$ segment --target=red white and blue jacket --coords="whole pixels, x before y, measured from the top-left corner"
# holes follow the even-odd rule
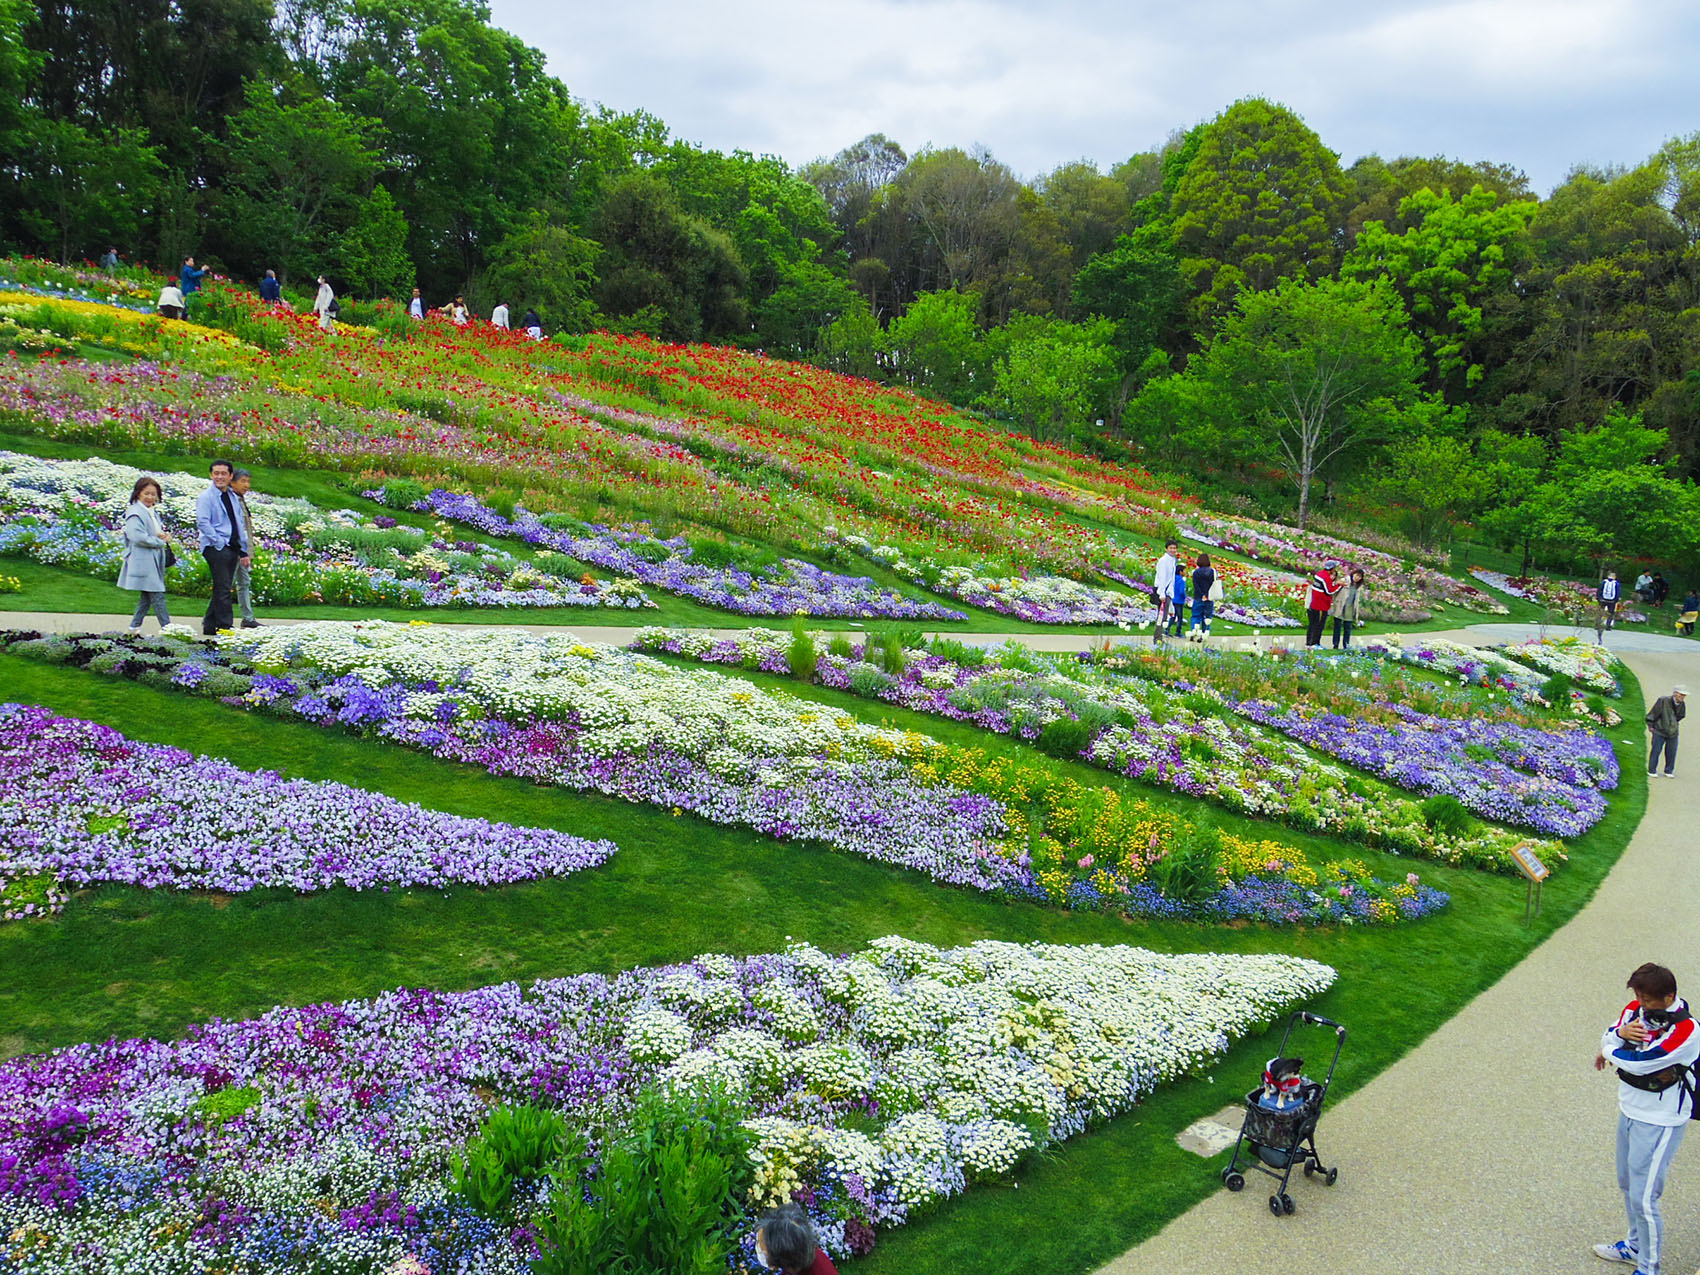
[[[1684,1000],[1678,999],[1669,1012],[1678,1018],[1644,1042],[1628,1042],[1617,1034],[1620,1028],[1643,1019],[1639,1000],[1627,1004],[1614,1024],[1603,1034],[1601,1052],[1620,1073],[1619,1103],[1622,1114],[1643,1123],[1672,1126],[1681,1124],[1690,1118],[1690,1100],[1682,1083],[1673,1083],[1659,1092],[1639,1088],[1620,1077],[1668,1078],[1682,1073],[1700,1057],[1700,1034]]]
[[[1311,578],[1309,585],[1308,609],[1314,611],[1329,611],[1333,597],[1342,586],[1343,581],[1337,581],[1329,568],[1324,567],[1315,572]]]

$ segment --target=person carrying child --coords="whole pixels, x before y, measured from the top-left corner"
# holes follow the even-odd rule
[[[1619,1112],[1616,1152],[1617,1179],[1625,1201],[1629,1229],[1624,1239],[1594,1245],[1593,1252],[1603,1259],[1634,1266],[1638,1275],[1659,1275],[1664,1233],[1659,1203],[1670,1164],[1681,1142],[1693,1109],[1692,1066],[1700,1056],[1700,1037],[1686,1002],[1678,997],[1675,975],[1663,966],[1646,962],[1631,974],[1626,984],[1634,996],[1605,1032],[1593,1065],[1599,1072],[1613,1066],[1619,1079]]]

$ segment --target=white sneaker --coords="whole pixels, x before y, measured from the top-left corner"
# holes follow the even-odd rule
[[[1634,1265],[1638,1265],[1638,1256],[1635,1250],[1631,1249],[1626,1241],[1620,1240],[1612,1243],[1601,1243],[1593,1246],[1593,1252],[1603,1260]]]

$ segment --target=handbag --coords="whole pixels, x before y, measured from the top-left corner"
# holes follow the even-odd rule
[[[1208,601],[1215,602],[1221,601],[1224,595],[1223,583],[1219,575],[1213,581],[1208,591],[1207,595]]]
[[[177,559],[173,550],[169,545],[165,545],[165,566],[167,570],[176,565]]]

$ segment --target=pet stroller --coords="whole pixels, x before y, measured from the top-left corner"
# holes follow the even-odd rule
[[[1230,1191],[1240,1191],[1246,1185],[1242,1167],[1253,1169],[1279,1180],[1278,1190],[1268,1198],[1270,1210],[1277,1217],[1295,1212],[1296,1205],[1286,1190],[1294,1165],[1302,1165],[1306,1178],[1320,1174],[1325,1185],[1333,1186],[1338,1178],[1338,1167],[1324,1167],[1315,1144],[1315,1128],[1343,1046],[1346,1029],[1333,1021],[1302,1010],[1291,1015],[1278,1053],[1284,1057],[1294,1028],[1299,1022],[1333,1029],[1336,1034],[1335,1050],[1326,1077],[1320,1083],[1304,1079],[1298,1087],[1296,1100],[1284,1109],[1273,1109],[1261,1104],[1262,1089],[1254,1089],[1246,1095],[1244,1123],[1229,1165],[1222,1172],[1223,1181]]]

